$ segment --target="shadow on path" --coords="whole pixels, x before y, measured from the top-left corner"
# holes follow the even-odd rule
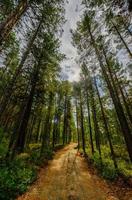
[[[46,168],[42,168],[40,172],[38,180],[30,187],[29,191],[22,196],[17,199],[19,200],[119,200],[119,198],[115,197],[110,190],[109,187],[105,181],[100,178],[96,175],[90,173],[90,170],[88,170],[88,166],[84,158],[78,156],[77,151],[75,148],[77,144],[71,144],[69,145],[63,149],[58,151],[55,156],[53,160],[49,162],[49,164]]]

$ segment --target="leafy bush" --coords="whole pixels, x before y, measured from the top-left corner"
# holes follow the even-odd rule
[[[129,162],[129,158],[128,153],[125,146],[122,146],[122,149],[120,146],[116,145],[114,150],[115,150],[116,157],[119,159],[125,160],[125,161]]]
[[[8,143],[9,142],[7,138],[5,136],[6,134],[0,126],[0,157],[4,157],[7,151]]]
[[[110,152],[110,148],[108,146],[104,145],[101,146],[101,150],[102,156],[103,158],[110,157],[111,153]]]
[[[112,158],[105,158],[103,161],[103,168],[102,173],[101,173],[104,178],[111,180],[115,180],[118,176],[118,172],[115,168],[112,160],[110,159]]]
[[[16,160],[19,161],[19,159],[21,163],[22,159],[24,161],[28,161],[30,157],[31,156],[27,153],[22,153],[18,155],[17,154]]]
[[[37,175],[38,166],[39,166],[46,161],[47,163],[47,160],[52,159],[53,155],[53,152],[51,148],[45,149],[44,150],[40,157],[41,144],[36,143],[34,144],[30,144],[28,149],[27,153],[22,153],[16,156],[15,160],[9,163],[7,163],[2,159],[1,158],[0,169],[0,200],[13,200],[19,195],[23,193],[27,190],[28,185],[30,184],[36,179]]]
[[[41,143],[36,143],[32,144],[29,144],[29,148],[31,152],[32,151],[37,150],[41,148]]]
[[[40,154],[40,150],[36,150],[32,151],[30,155],[30,160],[32,164],[33,162],[33,164],[38,166],[41,165],[44,160],[45,159],[41,159]]]
[[[39,143],[35,143],[33,144],[29,144],[29,151],[28,149],[30,156],[30,162],[31,162],[35,165],[41,165],[42,161],[43,161],[40,157],[41,144]]]
[[[36,173],[35,168],[28,164],[23,161],[23,159],[19,159],[21,158],[17,159],[7,166],[8,165],[2,166],[0,168],[0,199],[3,200],[13,200],[15,199],[17,195],[21,194],[26,191],[27,188],[29,184],[34,181],[36,177]]]
[[[4,139],[3,137],[2,142],[0,145],[0,157],[4,157],[5,156],[7,152],[8,141],[5,137]]]
[[[98,152],[95,152],[92,156],[91,158],[94,164],[97,168],[97,169],[101,170],[102,168],[102,162],[100,158],[100,156]]]
[[[127,177],[132,177],[132,167],[131,163],[123,161],[124,160],[120,160],[118,164],[120,173],[124,176]]]
[[[100,156],[98,152],[95,152],[93,156],[91,158],[95,166],[100,172],[102,176],[106,179],[113,180],[117,178],[118,174],[118,173],[114,166],[113,162],[110,157],[110,155],[108,158],[109,152],[106,148],[104,152],[102,152],[102,159],[100,159]]]
[[[131,176],[132,178],[132,166],[129,160],[128,154],[126,150],[126,147],[122,148],[119,147],[121,146],[115,145],[114,144],[114,149],[116,157],[117,164],[118,166],[118,170],[115,169],[113,161],[111,156],[110,149],[108,146],[104,145],[101,146],[101,151],[102,163],[98,152],[95,152],[93,156],[91,153],[91,149],[89,148],[86,149],[86,153],[87,152],[89,157],[92,161],[94,165],[99,171],[102,176],[107,179],[112,180],[116,179],[118,176],[119,175],[123,175],[124,178],[129,179]],[[124,149],[124,151],[121,150]]]
[[[51,148],[46,148],[48,149],[44,149],[43,152],[42,157],[43,157],[48,160],[49,160],[53,158],[53,152]]]

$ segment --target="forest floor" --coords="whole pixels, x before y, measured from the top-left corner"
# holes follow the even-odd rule
[[[132,200],[132,191],[128,190],[125,187],[123,188],[116,187],[115,185],[110,183],[102,178],[98,176],[96,170],[88,164],[85,158],[81,156],[77,153],[76,144],[70,144],[63,149],[59,150],[54,157],[54,159],[50,161],[47,167],[41,168],[37,181],[29,188],[28,192],[18,198],[17,200]]]

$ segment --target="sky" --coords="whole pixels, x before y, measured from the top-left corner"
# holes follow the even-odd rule
[[[82,11],[81,2],[81,0],[69,0],[69,4],[68,2],[65,7],[66,11],[65,16],[66,20],[67,20],[63,27],[64,31],[61,39],[62,43],[61,48],[61,52],[65,54],[67,58],[67,59],[62,62],[61,65],[64,79],[68,79],[70,81],[77,81],[79,80],[79,76],[80,68],[77,64],[75,60],[77,59],[77,49],[72,46],[72,40],[70,30],[76,28],[76,24],[78,20],[79,21]]]

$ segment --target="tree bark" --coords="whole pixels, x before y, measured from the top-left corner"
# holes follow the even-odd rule
[[[28,43],[26,51],[24,53],[20,63],[16,69],[14,74],[10,82],[6,88],[5,87],[4,95],[0,104],[1,104],[0,109],[0,120],[2,116],[4,111],[5,111],[6,107],[7,107],[8,103],[9,102],[13,92],[13,88],[19,75],[21,74],[22,70],[22,69],[27,58],[29,54],[33,44],[39,31],[42,24],[42,20],[41,20],[36,30],[33,35],[29,41],[29,43]]]
[[[108,76],[106,72],[106,70],[102,61],[102,59],[99,52],[98,48],[97,48],[95,40],[93,35],[92,34],[89,24],[88,27],[88,31],[91,38],[92,44],[99,62],[102,72],[104,76],[104,78],[107,84],[111,97],[113,101],[118,118],[118,120],[119,120],[123,135],[124,135],[124,137],[126,144],[130,159],[132,162],[132,134],[127,122],[123,109],[121,104],[118,100],[115,95],[115,93],[112,86]]]
[[[121,86],[120,84],[117,76],[115,72],[114,77],[115,75],[115,79],[119,88],[121,94],[124,104],[126,110],[129,120],[131,123],[132,125],[132,115],[127,101]]]
[[[80,121],[81,125],[81,129],[82,141],[82,146],[84,154],[86,154],[85,145],[85,137],[84,124],[84,117],[83,112],[82,99],[82,95],[80,90],[80,111],[81,117],[80,115],[81,119]]]
[[[79,122],[78,109],[78,103],[76,98],[76,123],[77,129],[77,133],[78,147],[78,152],[80,149],[80,139],[79,126]]]
[[[23,14],[25,13],[28,8],[29,2],[28,0],[21,0],[18,4],[14,11],[12,12],[11,13],[7,18],[5,21],[0,24],[0,45],[4,44],[3,43],[8,37],[10,33],[13,28],[18,22]]]
[[[132,53],[125,41],[118,29],[114,22],[111,20],[110,19],[111,23],[119,36],[127,51],[130,56],[131,59],[132,57]]]
[[[115,154],[112,143],[110,134],[108,126],[107,121],[104,110],[100,95],[97,84],[96,79],[94,76],[94,82],[96,89],[100,105],[101,109],[102,117],[103,117],[104,125],[106,136],[108,140],[110,148],[111,154],[114,164],[115,168],[117,169],[118,168],[116,160]]]
[[[39,74],[35,74],[34,80],[33,83],[28,99],[24,109],[22,120],[21,119],[20,125],[17,131],[18,137],[17,142],[16,140],[15,148],[14,150],[19,153],[23,152],[24,151],[24,147],[26,138],[26,131],[29,119],[32,106],[33,102],[34,92],[35,94],[36,80],[36,76]]]
[[[50,143],[49,138],[50,140],[51,125],[51,114],[53,103],[53,95],[54,94],[50,93],[49,98],[48,107],[45,120],[43,132],[42,137],[42,141],[41,154],[42,156],[42,154],[44,150],[44,149],[48,148]]]
[[[63,146],[66,142],[66,130],[67,132],[66,123],[67,123],[66,120],[67,122],[66,116],[67,118],[66,114],[67,116],[67,97],[65,94],[65,98],[64,102],[65,100],[64,105],[64,117],[63,130]]]
[[[96,108],[95,100],[94,93],[93,85],[92,84],[92,80],[91,82],[91,99],[92,113],[93,117],[94,129],[95,135],[96,147],[99,153],[99,154],[101,158],[101,154],[100,139],[100,132],[97,119]]]
[[[93,137],[92,129],[91,122],[90,107],[90,97],[88,93],[88,88],[86,82],[86,73],[85,75],[85,81],[84,79],[85,83],[85,87],[86,95],[87,106],[88,118],[88,122],[89,128],[90,138],[91,148],[92,154],[94,154],[94,150]]]

